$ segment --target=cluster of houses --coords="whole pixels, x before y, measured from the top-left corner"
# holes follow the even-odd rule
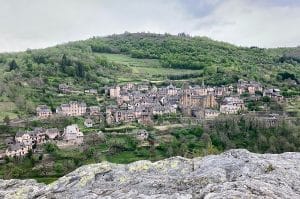
[[[262,85],[260,83],[253,81],[249,81],[239,80],[237,86],[237,93],[240,95],[247,92],[248,93],[251,95],[256,95],[254,94],[259,93],[263,95],[264,96],[271,97],[269,98],[273,99],[278,102],[282,102],[284,99],[284,97],[279,93],[281,92],[280,89],[274,88],[266,88],[264,89]]]
[[[105,107],[105,112],[102,114],[99,106],[87,106],[86,102],[70,101],[69,103],[63,104],[57,107],[55,113],[46,105],[39,105],[36,109],[37,117],[41,119],[45,119],[50,117],[55,114],[68,117],[77,116],[88,116],[84,123],[85,127],[92,127],[93,123],[92,116],[100,116],[104,115],[107,124],[116,124],[132,122],[136,121],[143,124],[152,124],[155,116],[175,114],[180,111],[184,117],[192,117],[201,120],[208,120],[213,119],[221,114],[237,114],[246,110],[243,98],[246,96],[254,97],[259,96],[267,96],[281,103],[284,99],[279,90],[274,88],[265,89],[259,82],[239,80],[235,89],[232,85],[227,86],[213,87],[202,84],[201,86],[197,85],[193,86],[186,84],[179,88],[171,84],[163,87],[157,87],[148,83],[142,84],[137,84],[129,83],[106,88],[105,93],[116,102]],[[7,150],[0,154],[0,159],[4,157],[16,157],[23,156],[36,149],[36,147],[49,141],[53,142],[60,147],[79,145],[83,143],[83,134],[75,123],[74,125],[67,126],[61,133],[57,128],[48,129],[40,128],[36,128],[31,131],[21,131],[17,133],[15,137],[6,139]],[[279,116],[275,115],[264,115],[259,118],[270,126],[277,125]],[[149,133],[144,130],[137,133],[138,138],[141,140],[147,139]],[[71,92],[70,88],[63,84],[59,86],[59,91],[63,93]],[[86,93],[97,94],[96,90],[91,89],[84,92]]]
[[[151,123],[153,116],[176,113],[178,110],[182,112],[184,116],[193,117],[200,119],[212,119],[216,117],[220,114],[236,114],[245,110],[245,106],[244,101],[241,97],[244,93],[248,93],[252,97],[256,98],[256,94],[260,95],[267,96],[279,102],[283,100],[283,98],[278,89],[264,89],[260,83],[253,81],[249,81],[239,80],[235,89],[232,85],[216,87],[206,86],[202,82],[202,85],[191,86],[185,83],[180,89],[171,84],[165,87],[158,88],[149,84],[140,84],[138,85],[130,83],[120,86],[119,85],[108,88],[106,92],[110,97],[112,99],[116,100],[116,105],[106,107],[106,121],[108,124],[137,121],[141,123]]]
[[[171,84],[167,86],[159,88],[148,83],[140,84],[128,83],[124,85],[118,85],[106,88],[105,93],[112,99],[116,101],[115,105],[110,105],[106,106],[105,112],[101,114],[99,106],[92,106],[88,107],[85,102],[72,101],[66,104],[62,104],[56,108],[55,114],[65,116],[90,116],[105,115],[105,119],[108,125],[113,124],[126,123],[136,121],[143,124],[152,124],[154,116],[161,115],[176,114],[179,110],[185,117],[194,117],[201,120],[207,120],[212,119],[222,114],[236,114],[245,110],[245,105],[241,96],[246,93],[252,97],[257,98],[257,94],[269,97],[279,102],[283,100],[282,96],[279,89],[264,89],[260,83],[253,81],[249,81],[239,80],[235,88],[231,85],[227,86],[213,87],[202,84],[201,86],[197,85],[193,86],[186,84],[179,88]],[[50,117],[54,114],[48,106],[41,105],[36,108],[38,118],[42,119]],[[59,86],[59,90],[64,93],[68,92],[69,87],[63,84]],[[85,127],[92,127],[93,121],[88,118],[85,122]],[[98,92],[92,88],[84,92],[95,94]]]
[[[100,107],[96,106],[92,106],[88,107],[87,106],[85,102],[71,101],[71,102],[64,104],[62,104],[56,108],[56,112],[54,112],[58,115],[65,116],[82,116],[87,114],[92,116],[99,115],[100,115]],[[38,107],[37,105],[36,111],[37,117],[40,119],[45,119],[50,117],[54,114],[50,108],[46,105],[39,105]]]
[[[0,159],[6,156],[9,157],[19,157],[24,156],[29,153],[30,150],[34,152],[38,145],[41,145],[45,143],[50,141],[55,142],[58,146],[71,145],[79,145],[83,143],[83,134],[75,123],[66,127],[62,133],[56,128],[47,129],[41,128],[35,128],[30,131],[21,131],[17,132],[14,138],[8,138],[4,141],[7,146],[6,151],[0,154]]]
[[[111,98],[116,100],[117,105],[106,107],[106,121],[108,124],[137,121],[141,123],[151,123],[153,116],[157,115],[174,114],[179,110],[188,116],[192,116],[202,118],[211,119],[219,115],[221,113],[217,110],[220,104],[216,101],[224,96],[228,96],[233,92],[233,87],[229,86],[218,87],[196,86],[193,87],[186,84],[181,88],[178,88],[171,84],[165,87],[158,88],[155,86],[151,86],[147,84],[136,85],[131,83],[121,86],[110,87],[107,92]]]

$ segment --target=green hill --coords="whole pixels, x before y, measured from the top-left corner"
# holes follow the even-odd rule
[[[0,54],[0,89],[1,95],[0,102],[5,103],[13,103],[11,116],[33,113],[35,105],[42,103],[49,104],[52,108],[65,100],[78,99],[78,96],[58,97],[55,92],[59,83],[68,83],[74,87],[82,90],[86,88],[98,88],[105,85],[133,81],[148,81],[159,82],[167,80],[176,80],[181,81],[188,80],[198,84],[204,79],[207,84],[217,85],[234,83],[240,78],[259,81],[266,85],[273,85],[281,88],[286,96],[299,95],[300,61],[299,62],[300,53],[299,48],[264,49],[255,47],[248,48],[235,46],[227,43],[215,41],[205,37],[190,37],[183,34],[179,36],[144,33],[125,33],[125,34],[102,37],[96,37],[83,41],[72,42],[44,49],[33,50],[17,53],[6,53]],[[81,96],[83,100],[93,103],[95,99],[91,97]]]

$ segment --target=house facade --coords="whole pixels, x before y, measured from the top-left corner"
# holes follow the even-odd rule
[[[38,107],[37,105],[36,111],[37,117],[40,119],[44,119],[48,118],[52,116],[52,112],[50,108],[48,106],[44,105],[39,105]]]
[[[58,107],[57,106],[56,113],[58,114],[66,116],[81,116],[85,114],[87,110],[87,106],[86,103],[82,102],[72,101],[67,104],[63,104]]]
[[[220,107],[220,112],[224,114],[236,114],[241,111],[245,109],[244,101],[241,99],[237,97],[225,97],[225,98],[221,104]]]
[[[83,134],[80,130],[77,124],[67,126],[64,130],[63,137],[63,139],[66,143],[75,145],[79,145],[83,143]]]
[[[120,86],[115,86],[117,87],[113,87],[109,89],[109,94],[110,98],[114,99],[115,98],[119,97],[120,95],[120,90],[121,90]]]

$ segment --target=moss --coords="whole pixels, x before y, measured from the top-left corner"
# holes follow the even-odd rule
[[[274,166],[271,164],[270,164],[266,167],[265,172],[268,173],[269,173],[273,171],[274,170],[275,170]]]

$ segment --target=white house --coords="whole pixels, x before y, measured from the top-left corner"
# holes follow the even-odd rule
[[[68,143],[70,143],[75,145],[79,145],[83,143],[83,134],[80,130],[77,124],[75,124],[67,126],[64,130],[63,136],[63,140]]]

